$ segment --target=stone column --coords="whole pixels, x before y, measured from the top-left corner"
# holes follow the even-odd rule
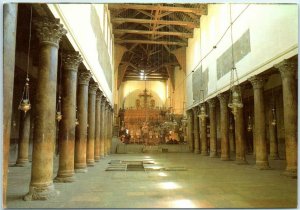
[[[89,87],[88,98],[88,130],[87,149],[87,165],[90,166],[94,166],[95,162],[94,157],[94,152],[95,132],[95,112],[96,96],[96,92],[98,88],[98,86],[96,82],[90,81]]]
[[[194,145],[193,136],[193,114],[191,110],[189,110],[188,112],[187,110],[188,124],[188,137],[189,147],[189,151],[193,152]]]
[[[6,208],[6,201],[7,181],[7,177],[9,157],[10,137],[11,129],[10,131],[11,123],[12,103],[13,99],[14,79],[15,56],[16,36],[17,16],[18,8],[18,4],[13,3],[3,4],[3,107],[5,107],[5,111],[3,113],[3,167],[3,192],[3,208]]]
[[[202,156],[206,156],[208,155],[207,146],[207,121],[206,117],[202,119],[199,116],[200,130],[200,134],[201,150],[201,154]],[[204,103],[203,106],[205,107]]]
[[[284,120],[285,135],[286,155],[286,159],[287,167],[286,165],[285,175],[295,177],[297,177],[297,83],[296,79],[297,63],[296,61],[291,61],[285,60],[275,66],[279,71],[281,75],[282,79],[283,98]]]
[[[95,106],[96,111],[95,128],[95,140],[94,157],[96,162],[99,162],[100,158],[100,121],[101,121],[100,117],[101,107],[101,103],[102,91],[98,90],[96,94],[96,108]]]
[[[57,68],[59,41],[66,31],[60,23],[59,25],[59,19],[50,19],[44,18],[34,22],[38,37],[40,41],[38,77],[35,100],[35,116],[33,139],[32,164],[31,177],[29,192],[24,198],[26,200],[44,200],[54,196],[57,194],[54,188],[52,177],[53,175],[53,160],[54,146],[56,135],[56,102]]]
[[[229,144],[230,152],[233,153],[235,152],[235,146],[236,148],[235,141],[235,126],[233,120],[234,117],[229,114]]]
[[[200,153],[200,149],[199,140],[200,142],[199,135],[199,128],[198,111],[198,107],[193,107],[193,113],[194,127],[193,125],[194,131],[194,153],[198,154]]]
[[[277,135],[277,125],[272,125],[273,118],[272,105],[274,104],[270,103],[270,107],[268,111],[269,121],[269,134],[270,148],[270,152],[269,159],[272,160],[279,160],[278,148]]]
[[[91,73],[88,71],[79,71],[78,80],[77,100],[78,116],[78,120],[79,124],[76,127],[75,153],[75,172],[80,173],[80,172],[84,173],[87,172],[86,155],[87,139],[87,135],[88,103],[88,89],[89,81],[91,77]]]
[[[217,133],[216,110],[216,100],[217,99],[213,98],[209,100],[208,99],[209,109],[210,129],[210,157],[217,157]]]
[[[72,52],[65,52],[62,56],[63,67],[62,74],[62,120],[60,121],[59,134],[59,167],[57,175],[55,179],[56,182],[71,182],[75,181],[74,176],[74,159],[75,141],[76,103],[77,79],[77,73],[79,65],[82,61],[82,59],[79,53],[71,51]]]
[[[226,160],[230,160],[229,140],[229,136],[228,117],[228,102],[229,94],[227,93],[222,93],[217,96],[220,102],[220,122],[221,140],[221,160],[228,161]]]
[[[109,108],[109,104],[107,100],[106,99],[105,106],[105,117],[104,132],[104,155],[107,156],[108,154],[108,131],[109,125],[108,118]]]
[[[104,150],[105,144],[104,142],[105,138],[105,125],[106,121],[105,116],[105,103],[106,99],[103,95],[101,98],[101,119],[100,124],[101,128],[100,133],[100,158],[103,158],[105,155],[105,148]]]
[[[16,166],[23,167],[27,165],[28,163],[29,142],[30,134],[30,120],[31,110],[29,110],[26,114],[23,112],[21,112],[21,116],[19,132],[18,151],[18,158],[17,156]]]
[[[245,143],[246,145],[245,139],[246,139],[244,131],[244,123],[243,112],[243,108],[238,108],[237,111],[235,118],[235,137],[236,155],[236,163],[239,164],[248,164],[247,160],[246,162],[245,149]]]
[[[268,157],[267,150],[267,146],[265,129],[265,110],[264,105],[263,88],[265,80],[263,77],[257,76],[253,76],[248,79],[251,83],[253,87],[254,93],[254,125],[255,132],[254,130],[255,136],[255,147],[256,163],[256,167],[259,169],[269,169]]]
[[[113,111],[112,106],[109,106],[109,114],[108,118],[109,122],[108,137],[108,155],[112,154],[111,153],[112,137],[112,120],[113,114],[112,109]]]

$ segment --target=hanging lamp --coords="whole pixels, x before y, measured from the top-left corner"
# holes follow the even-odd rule
[[[200,90],[201,93],[202,91],[202,104],[200,106],[200,112],[198,116],[201,120],[202,123],[208,116],[206,113],[206,111],[204,103],[204,90]]]
[[[249,112],[247,127],[247,131],[250,132],[251,132],[253,128],[252,124],[252,120]]]
[[[275,102],[274,91],[272,88],[272,120],[271,124],[274,126],[276,126],[277,122],[276,121],[276,111]]]
[[[58,99],[56,111],[56,119],[59,123],[60,122],[63,116],[62,117],[61,106],[61,79],[62,63],[62,53],[60,53],[60,64],[59,73],[60,71],[59,75],[60,79],[59,77],[59,91],[58,95],[59,93]]]
[[[29,33],[29,42],[28,46],[27,61],[26,76],[26,80],[22,95],[22,96],[18,109],[22,111],[24,111],[25,115],[31,108],[31,105],[29,95],[29,72],[28,74],[29,68],[29,62],[30,52],[31,36],[32,18],[32,5],[31,7],[30,12],[30,16]]]
[[[241,89],[240,89],[238,76],[236,66],[235,68],[234,52],[233,39],[232,24],[233,26],[232,19],[231,8],[231,4],[229,4],[230,8],[230,17],[231,41],[231,46],[232,62],[232,66],[230,80],[230,95],[229,100],[228,107],[232,109],[232,112],[234,116],[235,119],[237,114],[239,108],[242,108],[243,106],[241,93]],[[237,84],[235,84],[235,82],[236,80]]]

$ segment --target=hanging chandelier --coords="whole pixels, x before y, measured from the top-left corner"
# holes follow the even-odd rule
[[[234,130],[233,122],[232,121],[232,117],[230,115],[229,120],[229,130]]]
[[[250,113],[248,117],[247,130],[249,132],[251,132],[253,128],[252,124],[252,120],[250,115]]]
[[[232,66],[230,80],[230,96],[229,100],[228,107],[232,109],[232,112],[234,116],[235,119],[239,108],[242,108],[243,106],[241,93],[241,89],[239,85],[239,81],[236,66],[235,68],[234,52],[233,37],[232,28],[233,22],[232,24],[231,5],[230,3],[230,17],[231,41],[231,46],[232,62]],[[235,83],[236,80],[236,85]]]
[[[275,102],[274,91],[272,88],[272,123],[271,121],[272,126],[276,126],[277,122],[276,121],[276,113]]]
[[[200,105],[200,109],[198,117],[201,119],[201,122],[205,122],[204,121],[208,116],[206,113],[206,111],[204,103],[204,90],[200,90],[201,93],[202,91],[202,104]]]
[[[59,76],[59,91],[58,95],[59,93],[58,99],[56,111],[56,119],[59,123],[62,119],[61,103],[61,79],[62,75],[61,77],[62,65],[62,51],[60,54],[60,61]]]
[[[31,35],[32,17],[32,8],[31,6],[30,15],[29,33],[29,41],[28,46],[27,61],[26,76],[26,80],[22,95],[22,96],[18,109],[22,111],[24,111],[25,115],[31,108],[31,105],[29,97],[29,72],[28,74],[29,68],[29,59],[30,53]]]
[[[76,113],[75,126],[79,125],[78,115],[77,106],[76,108]]]
[[[61,109],[61,96],[59,96],[57,106],[56,119],[59,123],[60,122],[62,118]]]

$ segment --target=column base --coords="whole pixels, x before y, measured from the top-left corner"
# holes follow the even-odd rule
[[[261,170],[270,170],[271,169],[269,165],[268,161],[256,161],[256,163],[255,168]]]
[[[87,171],[87,168],[78,168],[80,169],[75,169],[75,173],[87,173],[88,169]]]
[[[58,177],[57,175],[53,181],[56,183],[70,183],[75,181],[75,178],[73,176],[69,177]]]
[[[195,155],[196,154],[200,154],[200,150],[194,150]]]
[[[93,167],[95,165],[95,161],[93,160],[87,160],[87,166],[89,167]]]
[[[297,169],[286,169],[283,173],[283,175],[293,178],[297,178]]]
[[[210,151],[210,157],[213,158],[217,158],[218,156],[216,151]]]
[[[94,162],[99,162],[100,160],[100,156],[96,156],[94,160],[96,161]]]
[[[18,167],[25,167],[29,165],[29,161],[28,160],[26,161],[17,161],[15,165],[13,166]]]
[[[231,160],[230,157],[226,156],[223,156],[222,158],[222,155],[220,159],[223,161],[230,161]]]
[[[208,152],[206,151],[201,151],[201,156],[208,156]]]
[[[49,184],[51,185],[41,186],[34,186],[30,185],[29,190],[29,191],[23,198],[23,200],[27,201],[36,200],[47,200],[56,197],[59,193],[59,191],[55,190],[53,183]]]
[[[238,165],[248,165],[249,164],[247,160],[245,160],[239,159],[241,160],[237,159],[236,159],[235,163]]]
[[[104,155],[100,155],[100,159],[104,158],[105,156]]]
[[[280,158],[278,154],[270,154],[269,157],[270,160],[280,160]]]

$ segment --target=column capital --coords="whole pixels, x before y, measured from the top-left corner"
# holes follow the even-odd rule
[[[92,76],[90,72],[89,71],[81,70],[79,71],[78,80],[78,84],[88,85],[91,77]]]
[[[96,92],[98,88],[98,84],[96,82],[90,81],[89,86],[89,94],[96,94]]]
[[[197,106],[196,106],[192,108],[194,114],[198,114],[199,107]]]
[[[207,100],[208,105],[209,103],[209,108],[212,108],[216,107],[217,100],[214,98],[210,98],[212,99]]]
[[[99,88],[96,93],[96,100],[98,100],[98,101],[101,100],[103,93]],[[101,102],[102,101],[100,101],[100,102]]]
[[[253,87],[253,89],[258,89],[263,88],[265,81],[266,83],[266,79],[265,77],[256,75],[257,76],[253,76],[249,78],[248,77],[248,81],[250,81]]]
[[[293,61],[285,59],[283,61],[279,63],[274,65],[274,66],[280,73],[282,78],[295,78],[296,74],[297,66],[297,62],[295,61]]]
[[[59,23],[60,21],[60,19],[56,18],[52,19],[46,18],[48,17],[42,17],[44,18],[39,18],[33,21],[33,23],[36,29],[37,35],[38,39],[39,37],[40,44],[49,44],[53,45],[57,47],[59,46],[59,41],[61,40],[62,36],[66,34],[67,32],[67,30],[63,28],[63,25]]]
[[[101,105],[104,107],[105,106],[106,98],[104,95],[102,95],[101,100]]]
[[[229,103],[228,102],[229,97],[229,93],[228,92],[224,92],[217,95],[217,96],[220,102],[220,103],[225,104]]]
[[[64,67],[64,69],[76,71],[78,71],[78,67],[80,63],[81,63],[83,59],[82,58],[78,51],[68,51],[62,54],[62,60]]]

